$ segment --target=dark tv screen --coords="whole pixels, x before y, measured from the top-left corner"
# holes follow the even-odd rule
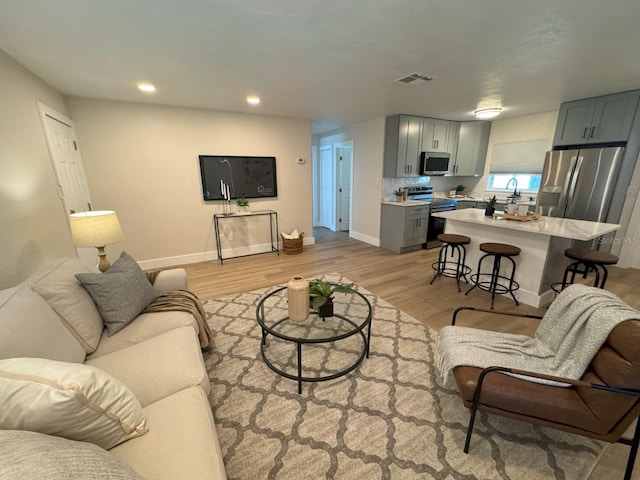
[[[243,197],[250,198],[277,197],[276,166],[276,157],[229,156],[199,155],[203,194],[204,200],[223,200],[223,195],[221,189],[221,179],[224,184],[229,186],[229,192],[232,199]]]

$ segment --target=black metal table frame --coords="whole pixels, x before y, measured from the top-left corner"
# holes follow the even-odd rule
[[[277,212],[270,210],[263,210],[241,215],[233,214],[214,214],[214,225],[218,262],[223,265],[223,260],[219,224],[219,219],[237,218],[243,218],[269,215],[270,235],[271,248],[269,251],[253,253],[244,255],[236,255],[228,258],[236,258],[253,255],[276,252],[279,257],[279,244],[277,236],[279,230]],[[274,218],[275,220],[275,237],[274,234]]]
[[[371,304],[365,296],[358,292],[352,294],[359,295],[364,301],[368,309],[367,319],[359,325],[343,315],[335,314],[333,316],[352,325],[355,328],[351,331],[334,337],[307,339],[292,337],[276,332],[273,328],[285,321],[289,320],[289,317],[284,317],[268,327],[264,320],[264,302],[273,295],[286,289],[288,287],[281,287],[271,292],[261,299],[256,309],[256,319],[262,330],[261,353],[264,362],[271,370],[284,377],[298,382],[298,394],[302,394],[302,382],[317,382],[331,380],[345,375],[357,368],[364,359],[369,357],[369,350],[371,330],[372,312]],[[348,338],[359,333],[363,341],[363,350],[357,359],[353,364],[341,371],[327,375],[316,377],[302,377],[302,345],[306,344],[329,343]],[[295,343],[297,351],[297,375],[290,374],[275,366],[267,357],[264,349],[268,333],[283,340]],[[367,326],[367,336],[363,331]]]

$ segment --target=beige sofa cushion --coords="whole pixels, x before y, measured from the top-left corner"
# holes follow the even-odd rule
[[[59,318],[46,301],[25,284],[3,291],[0,297],[0,358],[25,357],[37,357],[69,362],[82,363],[85,357],[85,351],[81,345],[68,330],[64,327]]]
[[[81,344],[87,353],[91,353],[96,349],[104,327],[102,319],[91,297],[74,276],[78,273],[94,273],[95,269],[88,266],[76,258],[64,258],[57,262],[54,266],[43,272],[38,274],[31,278],[31,288],[46,300],[54,311],[59,315],[63,323]]]
[[[34,480],[102,480],[106,479],[119,480],[143,480],[140,476],[132,469],[105,450],[93,444],[75,441],[34,432],[14,430],[0,430],[0,478],[5,479]]]
[[[133,439],[110,450],[113,455],[129,465],[145,478],[159,480],[191,479],[224,480],[226,476],[222,459],[222,455],[207,397],[200,387],[190,387],[147,406],[143,410],[148,422],[149,432],[141,437]]]
[[[194,318],[190,313],[175,311],[146,313],[140,315],[132,322],[124,328],[112,336],[108,336],[106,330],[103,335],[96,351],[87,358],[95,358],[144,341],[174,329],[187,326],[192,328],[197,335],[199,331],[197,324]]]
[[[126,386],[99,369],[86,365],[35,358],[13,358],[0,361],[0,397],[2,401],[0,412],[0,429],[37,431],[70,439],[90,442],[107,449],[145,433],[145,419],[139,402]]]
[[[143,407],[190,386],[200,386],[207,394],[211,388],[197,338],[191,327],[181,327],[152,338],[138,344],[95,358],[87,360],[87,364],[103,370],[129,387]]]

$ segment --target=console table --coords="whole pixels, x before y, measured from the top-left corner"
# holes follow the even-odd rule
[[[231,221],[239,219],[252,219],[252,218],[268,216],[269,218],[270,238],[271,248],[267,251],[243,255],[236,255],[226,258],[234,258],[244,256],[276,252],[279,256],[278,227],[278,223],[277,212],[270,210],[262,210],[258,211],[252,211],[247,213],[225,214],[214,214],[214,224],[216,244],[218,259],[219,263],[223,265],[223,260],[221,242],[219,221]]]

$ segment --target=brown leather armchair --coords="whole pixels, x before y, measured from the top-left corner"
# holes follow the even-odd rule
[[[454,368],[453,374],[465,406],[472,410],[463,452],[468,453],[475,418],[477,410],[613,443],[617,442],[631,446],[624,478],[630,480],[640,442],[640,420],[636,424],[633,438],[623,437],[624,432],[640,414],[640,320],[629,320],[621,323],[613,329],[580,380],[571,380],[497,366],[482,369],[477,367],[461,366]],[[557,387],[528,381],[499,372],[513,373],[567,383],[571,387]],[[493,311],[471,307],[460,307],[454,313],[451,325],[455,325],[459,312],[466,310],[478,311],[541,319],[536,316]]]

